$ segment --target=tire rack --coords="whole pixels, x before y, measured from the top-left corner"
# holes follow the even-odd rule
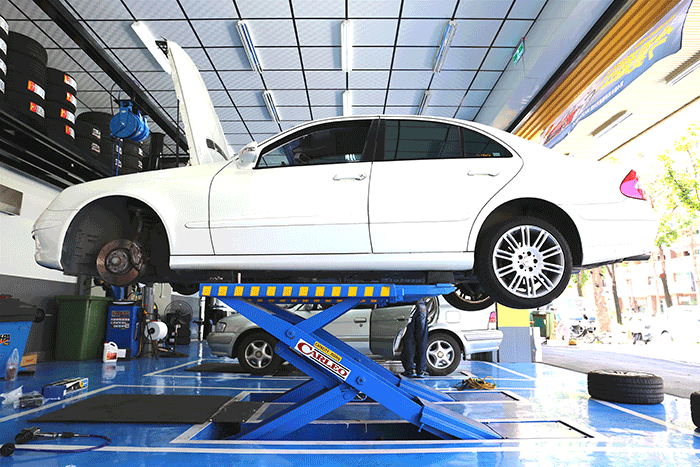
[[[94,160],[88,160],[83,156],[37,131],[5,111],[0,109],[0,161],[14,168],[31,175],[60,188],[65,188],[71,185],[102,178],[110,175],[109,168]]]
[[[439,402],[453,401],[447,395],[393,373],[325,331],[323,327],[362,302],[381,305],[400,302],[414,302],[423,297],[435,296],[452,292],[455,288],[450,284],[429,285],[357,284],[201,284],[200,296],[216,297],[278,339],[275,352],[312,379],[279,396],[275,401],[293,403],[287,409],[260,422],[244,428],[232,438],[244,440],[277,440],[345,404],[361,393],[387,408],[406,421],[443,439],[502,439],[494,431],[484,424],[468,418],[440,406]],[[280,307],[274,303],[301,303],[336,303],[306,320]]]

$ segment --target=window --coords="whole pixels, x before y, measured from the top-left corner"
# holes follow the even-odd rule
[[[335,123],[317,127],[310,132],[306,131],[301,134],[296,134],[282,140],[280,145],[265,150],[260,158],[257,168],[305,165],[334,164],[360,161],[364,150],[371,121],[353,121],[340,124]]]
[[[505,147],[483,134],[467,129],[441,123],[412,120],[385,120],[384,160],[405,160],[499,157],[512,157],[512,155]]]
[[[504,147],[495,141],[480,133],[467,129],[462,129],[464,141],[464,153],[466,158],[499,157],[512,157],[512,154]]]
[[[460,141],[459,128],[439,123],[407,120],[405,121],[387,120],[385,126],[385,139],[384,160],[407,160],[461,158],[462,154],[460,147]]]

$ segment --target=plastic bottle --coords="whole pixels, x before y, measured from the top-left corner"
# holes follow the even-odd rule
[[[113,342],[107,342],[104,344],[103,355],[103,363],[113,363],[117,361],[118,355],[118,346]]]
[[[16,379],[19,365],[19,355],[18,350],[16,347],[8,359],[6,364],[6,368],[5,379],[8,381],[13,381]]]

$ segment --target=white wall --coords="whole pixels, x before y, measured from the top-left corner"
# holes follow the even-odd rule
[[[64,276],[62,272],[48,269],[38,265],[34,259],[35,245],[30,233],[35,220],[61,190],[20,172],[4,164],[0,164],[0,183],[23,193],[21,212],[18,217],[0,212],[0,274],[5,275],[72,283],[76,283],[76,277]]]

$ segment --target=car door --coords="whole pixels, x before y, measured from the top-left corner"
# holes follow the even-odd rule
[[[371,308],[356,307],[345,313],[323,328],[333,335],[363,354],[369,354],[370,350],[369,340],[370,330],[370,320]]]
[[[308,127],[262,147],[254,169],[242,169],[235,164],[230,164],[214,177],[210,191],[210,229],[215,255],[327,254],[370,253],[367,205],[371,162],[370,148],[374,140],[368,137],[371,123],[370,119],[356,119],[322,124]]]
[[[373,253],[466,252],[468,235],[475,218],[486,202],[510,181],[522,165],[522,160],[497,141],[484,133],[435,120],[399,118],[382,118],[370,184],[369,210],[370,232]]]

